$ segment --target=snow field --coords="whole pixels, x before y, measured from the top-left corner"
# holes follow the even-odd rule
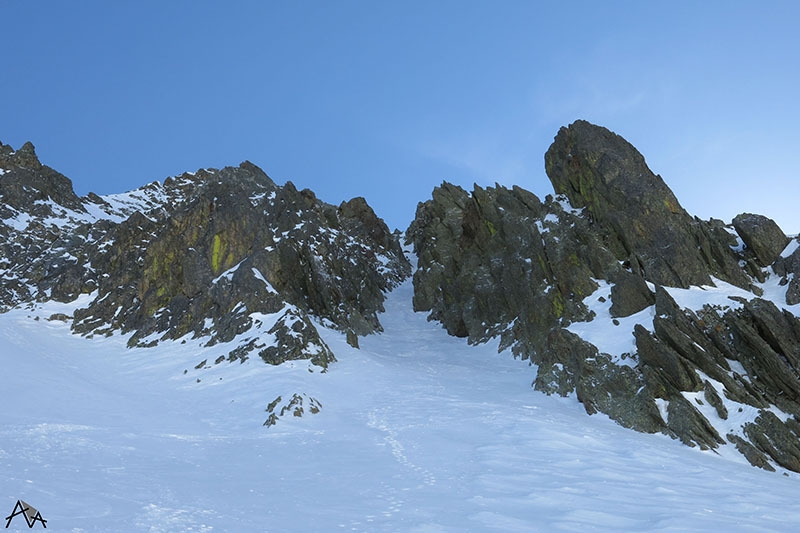
[[[386,333],[360,339],[361,350],[350,349],[342,335],[326,329],[322,335],[340,360],[322,374],[301,361],[270,368],[258,359],[194,368],[203,359],[212,362],[226,347],[203,347],[191,340],[164,343],[155,348],[127,350],[124,336],[88,339],[72,336],[65,322],[45,320],[54,312],[69,312],[68,306],[51,303],[0,315],[0,347],[5,375],[0,416],[0,507],[10,512],[18,497],[39,508],[51,531],[406,531],[429,532],[500,531],[788,531],[800,522],[800,478],[751,468],[739,453],[700,452],[661,435],[644,435],[621,428],[604,416],[588,416],[574,398],[549,397],[530,389],[535,370],[492,345],[468,346],[412,310],[410,280],[390,294],[382,320]],[[285,399],[296,392],[315,398],[323,405],[320,414],[281,418],[272,428],[263,427],[266,405],[280,395]]]

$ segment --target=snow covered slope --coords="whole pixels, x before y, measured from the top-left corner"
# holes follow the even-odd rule
[[[662,435],[646,435],[624,429],[602,415],[588,417],[576,399],[547,396],[530,388],[534,370],[492,344],[469,346],[411,310],[412,288],[409,280],[389,295],[381,320],[386,332],[362,338],[360,351],[349,346],[343,334],[317,326],[340,360],[325,373],[310,372],[307,363],[295,361],[272,367],[255,360],[194,369],[195,362],[226,353],[226,346],[202,347],[195,341],[169,341],[147,349],[127,349],[125,336],[88,339],[72,335],[67,323],[45,318],[85,303],[59,304],[53,302],[0,314],[0,350],[5,378],[0,393],[0,511],[11,512],[18,498],[36,507],[47,521],[47,531],[368,531],[790,531],[800,522],[800,479],[796,473],[776,474],[753,468],[730,446],[703,453]],[[284,401],[296,394],[315,399],[323,406],[317,415],[284,416],[273,427],[264,427],[267,405],[281,395]],[[28,530],[19,516],[10,527]]]

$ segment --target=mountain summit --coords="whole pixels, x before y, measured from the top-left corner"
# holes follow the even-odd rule
[[[545,156],[545,167],[556,193],[565,195],[573,207],[580,209],[585,208],[590,220],[601,228],[604,243],[617,259],[626,261],[645,278],[653,283],[685,288],[694,285],[709,285],[713,276],[742,287],[749,287],[750,282],[739,267],[737,259],[730,249],[731,237],[720,224],[708,223],[693,218],[685,211],[664,181],[647,167],[644,157],[630,144],[618,135],[584,121],[579,121],[561,129]]]
[[[420,204],[406,237],[420,258],[414,277],[414,308],[441,322],[449,332],[477,344],[499,336],[501,344],[537,367],[534,388],[548,393],[575,394],[589,413],[603,412],[621,424],[640,431],[666,433],[688,444],[712,449],[731,442],[754,464],[771,470],[773,463],[800,472],[800,379],[800,321],[793,315],[799,248],[767,217],[739,216],[732,227],[716,220],[702,221],[688,215],[662,179],[649,170],[642,155],[620,136],[582,120],[560,130],[545,156],[545,166],[557,195],[542,200],[521,188],[477,187],[470,193],[446,182],[434,190],[432,199]]]
[[[741,214],[730,223],[700,220],[688,214],[663,180],[648,168],[644,158],[628,141],[604,128],[580,120],[560,130],[545,156],[545,167],[556,194],[542,199],[519,187],[476,187],[470,192],[446,182],[434,189],[431,199],[421,203],[404,239],[418,257],[413,275],[413,308],[473,345],[493,340],[536,367],[533,388],[549,394],[574,395],[589,414],[604,413],[623,426],[646,433],[661,433],[707,450],[731,444],[756,467],[800,470],[800,246],[764,215]],[[399,240],[361,197],[333,206],[289,182],[280,187],[252,163],[188,173],[123,194],[77,197],[68,178],[40,163],[30,142],[17,151],[0,143],[0,311],[49,301],[74,302],[72,314],[49,318],[68,322],[73,332],[87,336],[125,334],[129,348],[192,341],[224,349],[214,362],[198,361],[197,369],[256,357],[272,365],[303,360],[311,371],[327,368],[337,357],[323,336],[324,329],[339,332],[355,348],[361,337],[382,331],[381,315],[386,294],[413,273]],[[281,412],[319,411],[319,400],[297,394],[270,403],[270,426]]]
[[[244,361],[253,352],[270,364],[305,358],[323,369],[336,357],[320,338],[313,320],[345,332],[355,345],[359,336],[382,330],[378,317],[385,293],[409,275],[410,266],[395,237],[361,197],[335,206],[319,201],[311,190],[298,191],[291,182],[279,187],[257,166],[245,161],[238,167],[199,170],[117,196],[77,198],[68,179],[39,163],[30,144],[15,152],[2,146],[0,193],[4,208],[0,231],[4,237],[2,289],[0,303],[5,309],[51,298],[62,302],[83,298],[71,321],[74,332],[86,335],[130,333],[129,346],[148,346],[166,339],[205,338],[208,345],[222,343],[230,346],[228,360]]]

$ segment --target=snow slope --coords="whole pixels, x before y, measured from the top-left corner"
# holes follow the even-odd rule
[[[18,497],[36,507],[47,521],[47,531],[408,531],[429,532],[506,531],[789,531],[800,522],[800,478],[795,474],[768,473],[749,466],[737,452],[724,446],[719,454],[689,448],[662,435],[644,435],[621,428],[603,416],[588,417],[574,398],[549,397],[532,390],[533,370],[507,353],[496,354],[496,345],[468,346],[412,310],[410,280],[390,294],[382,320],[386,333],[361,339],[361,350],[350,349],[342,335],[326,330],[325,338],[339,359],[326,373],[310,372],[308,365],[296,362],[272,368],[257,360],[193,368],[198,360],[213,361],[226,347],[204,348],[195,341],[164,343],[155,348],[128,350],[123,337],[85,339],[71,335],[66,322],[46,320],[55,312],[69,312],[69,307],[53,303],[0,315],[0,350],[5,378],[0,392],[0,513],[10,514]],[[297,393],[315,398],[323,405],[320,414],[281,418],[274,427],[263,427],[268,402]],[[11,527],[28,530],[20,516]]]

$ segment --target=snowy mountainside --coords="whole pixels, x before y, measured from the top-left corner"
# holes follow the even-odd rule
[[[18,498],[39,508],[50,531],[583,531],[787,531],[800,520],[794,501],[800,496],[797,474],[778,475],[749,467],[734,450],[698,451],[664,436],[645,435],[622,428],[604,416],[587,417],[575,399],[533,393],[528,386],[535,370],[506,351],[498,355],[496,343],[469,346],[411,310],[412,286],[408,280],[389,295],[381,318],[385,332],[362,338],[360,350],[347,345],[345,334],[318,325],[325,341],[339,357],[326,373],[311,373],[295,360],[269,367],[252,358],[241,364],[191,368],[198,356],[211,360],[226,346],[204,346],[201,341],[164,341],[151,349],[128,348],[125,336],[85,338],[73,335],[67,322],[46,319],[55,314],[69,315],[77,304],[46,302],[0,315],[0,344],[7,374],[26,378],[8,380],[1,393],[4,406],[0,428],[0,465],[4,466],[3,503],[9,512]],[[296,392],[318,399],[324,408],[316,416],[287,419],[271,428],[262,427],[268,399]]]
[[[542,200],[523,188],[437,186],[404,235],[392,233],[361,197],[333,206],[288,182],[280,187],[255,165],[198,170],[123,194],[77,197],[69,179],[40,163],[30,143],[16,151],[0,143],[0,341],[12,383],[2,394],[9,411],[0,438],[0,457],[10,472],[14,495],[56,515],[72,531],[126,529],[160,531],[265,530],[459,531],[490,530],[784,530],[798,518],[785,507],[795,494],[800,455],[800,245],[763,215],[741,214],[730,222],[692,218],[628,141],[605,129],[580,120],[559,132],[544,161],[556,194]],[[81,509],[92,500],[103,510],[90,521]],[[87,485],[73,478],[85,471]]]
[[[376,313],[381,310],[384,292],[409,275],[409,266],[395,237],[361,197],[333,206],[318,200],[310,190],[299,191],[290,183],[277,186],[262,170],[246,161],[238,167],[198,170],[123,194],[77,198],[68,179],[38,161],[31,143],[16,152],[0,144],[1,192],[0,232],[5,239],[2,250],[0,310],[51,299],[65,303],[85,294],[93,296],[71,316],[73,331],[87,336],[131,332],[130,345],[151,345],[163,339],[204,338],[208,344],[238,342],[226,357],[229,361],[242,361],[254,354],[273,364],[289,359],[309,359],[322,370],[336,357],[320,338],[310,318],[315,316],[348,333],[354,345],[359,337],[382,329]]]
[[[607,129],[580,120],[560,130],[545,156],[546,171],[557,194],[542,200],[520,187],[476,187],[470,192],[446,182],[434,189],[431,199],[420,204],[406,237],[420,260],[414,275],[414,309],[441,323],[451,334],[479,343],[494,339],[537,367],[533,387],[549,394],[574,395],[590,414],[603,412],[622,425],[645,433],[663,433],[705,450],[734,445],[755,467],[800,470],[800,324],[798,318],[800,259],[797,243],[765,216],[741,213],[729,225],[719,220],[702,221],[688,214],[662,179],[648,168],[643,156],[627,141]],[[685,290],[692,290],[688,304],[681,299]]]

